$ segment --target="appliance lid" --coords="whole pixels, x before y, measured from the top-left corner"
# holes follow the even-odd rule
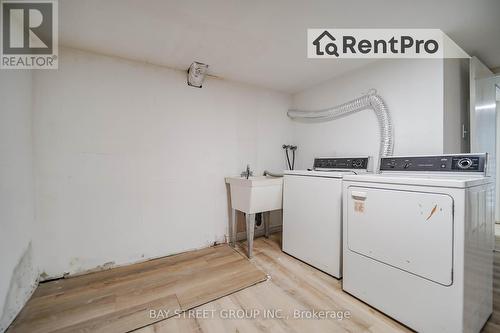
[[[283,175],[304,176],[315,177],[338,178],[342,178],[346,176],[347,175],[356,175],[355,171],[349,170],[337,170],[327,171],[305,170],[285,170]]]
[[[466,175],[462,174],[451,174],[447,173],[443,174],[406,172],[406,173],[395,173],[385,172],[387,173],[373,174],[349,175],[345,175],[343,179],[347,181],[386,184],[398,184],[409,185],[456,188],[463,188],[492,183],[493,179],[487,176],[470,174]]]

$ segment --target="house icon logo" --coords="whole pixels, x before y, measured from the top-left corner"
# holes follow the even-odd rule
[[[326,30],[324,30],[317,38],[313,40],[312,44],[314,45],[316,55],[321,56],[326,54],[329,55],[333,55],[339,58],[339,55],[335,41],[336,41],[335,37]]]

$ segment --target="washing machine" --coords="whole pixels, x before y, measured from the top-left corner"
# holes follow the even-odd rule
[[[341,216],[342,179],[345,175],[365,173],[371,168],[371,160],[368,156],[358,158],[315,158],[312,170],[289,170],[284,172],[283,193],[283,230],[282,247],[283,251],[337,278],[342,277],[341,261],[342,247]]]
[[[343,185],[343,290],[351,294],[418,332],[479,332],[492,312],[493,255],[494,245],[494,191],[492,179],[486,176],[486,154],[463,154],[457,155],[401,157],[381,158],[380,173],[369,175],[345,175]]]

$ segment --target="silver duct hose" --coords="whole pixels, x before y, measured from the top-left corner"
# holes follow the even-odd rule
[[[381,96],[377,95],[376,90],[372,89],[364,95],[356,99],[340,105],[325,109],[313,111],[307,111],[291,109],[286,114],[292,119],[301,119],[323,121],[328,121],[342,117],[352,113],[372,108],[376,115],[379,124],[380,138],[380,156],[391,156],[393,153],[393,128],[388,108],[385,104]]]

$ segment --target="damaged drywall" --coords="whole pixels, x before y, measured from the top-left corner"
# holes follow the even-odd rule
[[[222,242],[227,228],[227,211],[224,177],[238,174],[248,163],[256,174],[262,174],[264,169],[279,170],[285,168],[281,147],[284,142],[290,142],[291,124],[285,115],[290,103],[289,95],[228,81],[208,79],[201,90],[187,87],[185,73],[135,62],[62,47],[60,51],[60,71],[39,71],[34,74],[34,128],[37,225],[43,226],[37,236],[39,240],[52,239],[48,242],[34,242],[39,266],[51,278],[83,272],[108,262],[123,265],[212,245],[214,241]],[[197,162],[206,149],[210,160],[201,165]],[[76,89],[67,82],[77,82],[85,89]],[[51,87],[50,93],[44,93],[43,87]],[[200,137],[204,148],[200,150]],[[98,87],[94,83],[97,79],[100,83]],[[54,136],[55,132],[65,137]]]
[[[3,305],[0,322],[0,332],[5,331],[31,296],[38,284],[38,275],[33,260],[33,253],[31,241],[23,254],[14,270],[10,281],[8,294]]]
[[[0,100],[2,104],[0,112],[0,263],[0,332],[6,329],[22,307],[31,294],[37,280],[38,266],[35,254],[39,252],[34,250],[37,246],[35,242],[36,233],[34,195],[34,176],[32,122],[32,71],[2,71],[0,78]]]

